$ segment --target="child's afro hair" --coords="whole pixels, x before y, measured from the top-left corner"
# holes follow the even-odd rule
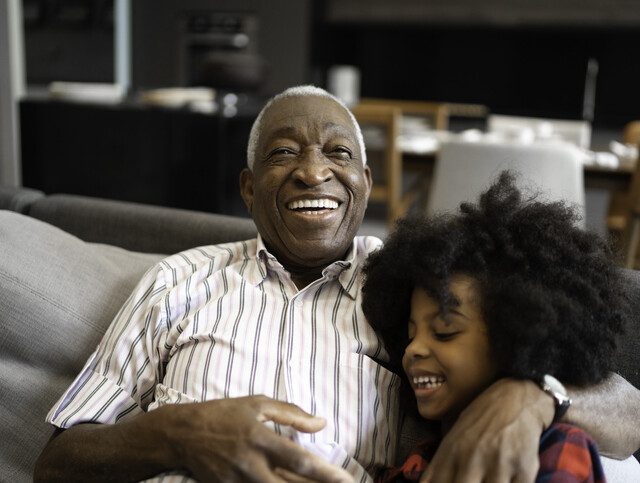
[[[540,201],[537,197],[525,198],[515,185],[515,175],[503,171],[496,183],[480,196],[479,204],[462,203],[458,214],[429,217],[415,216],[400,220],[383,248],[371,255],[365,267],[365,283],[363,289],[363,310],[369,321],[384,341],[397,371],[406,344],[411,292],[416,287],[422,287],[446,309],[449,304],[448,282],[455,273],[465,274],[477,279],[478,293],[492,351],[501,376],[538,379],[545,374],[551,374],[567,384],[586,385],[601,381],[612,368],[617,339],[624,330],[628,307],[621,275],[612,260],[609,247],[598,237],[575,226],[576,214],[563,203]]]

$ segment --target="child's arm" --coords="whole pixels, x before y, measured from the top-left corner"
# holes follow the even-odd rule
[[[601,454],[618,459],[626,458],[640,447],[640,424],[637,419],[640,412],[640,391],[617,374],[611,374],[606,380],[597,385],[586,388],[568,388],[569,394],[573,402],[563,420],[580,427],[590,434],[597,441]]]
[[[588,482],[597,483],[604,482],[605,478],[597,447],[590,435],[575,426],[566,424],[555,424],[542,434],[540,442],[539,457],[540,467],[537,477],[536,482],[560,481],[567,483],[573,482],[578,483]]]

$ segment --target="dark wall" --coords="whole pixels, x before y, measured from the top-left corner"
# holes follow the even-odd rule
[[[248,21],[249,45],[241,50],[259,56],[267,65],[265,80],[261,88],[261,93],[273,93],[292,85],[309,80],[310,50],[311,0],[280,0],[274,1],[250,0],[131,0],[132,84],[134,89],[142,88],[190,85],[187,65],[189,46],[197,43],[206,44],[215,36],[191,35],[184,28],[192,16],[217,14]],[[27,80],[30,85],[45,85],[54,80],[89,82],[114,82],[114,47],[113,0],[23,0]],[[232,50],[227,46],[221,46],[220,50]]]
[[[155,87],[181,85],[181,57],[184,53],[185,34],[182,26],[186,17],[197,12],[215,12],[232,15],[254,17],[257,24],[251,34],[250,51],[260,56],[267,64],[267,76],[260,92],[267,93],[277,92],[291,85],[306,81],[309,77],[310,51],[311,0],[280,0],[274,1],[252,0],[172,0],[160,2],[156,0],[136,0],[132,2],[133,74],[133,87]]]
[[[113,29],[113,0],[23,0],[25,52],[27,83],[31,85],[45,85],[54,80],[86,82],[112,82],[114,77]]]
[[[627,2],[604,10],[605,0],[551,2],[545,10],[528,8],[536,2],[510,2],[496,0],[473,6],[466,0],[423,2],[416,0],[399,0],[391,3],[380,0],[214,0],[134,0],[132,8],[133,88],[183,85],[181,57],[184,53],[184,18],[191,12],[218,12],[252,16],[256,19],[250,49],[268,63],[268,74],[260,93],[273,93],[293,84],[311,81],[323,85],[327,67],[339,63],[355,64],[362,69],[362,95],[373,97],[396,97],[486,104],[493,112],[565,118],[581,118],[586,67],[589,58],[598,60],[594,125],[620,126],[640,116],[640,95],[634,95],[640,84],[640,59],[635,51],[640,43],[640,10],[621,9]],[[47,83],[52,80],[65,80],[110,82],[113,78],[113,0],[25,0],[27,75],[29,83]]]
[[[452,24],[448,25],[407,22],[403,23],[339,22],[327,20],[326,10],[316,20],[312,55],[316,72],[324,72],[331,64],[344,63],[359,66],[362,74],[361,92],[363,96],[479,103],[487,105],[491,111],[507,114],[580,119],[582,114],[586,69],[590,58],[597,60],[599,67],[596,85],[594,125],[620,126],[640,117],[640,57],[634,54],[635,46],[640,45],[640,27],[573,26],[563,25],[508,26],[477,22],[473,25]]]

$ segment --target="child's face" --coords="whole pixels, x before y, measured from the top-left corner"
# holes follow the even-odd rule
[[[496,379],[496,370],[490,356],[489,342],[479,303],[479,297],[475,288],[476,279],[463,275],[455,275],[451,280],[449,288],[453,296],[459,301],[459,305],[450,307],[448,313],[444,317],[437,302],[422,289],[415,287],[411,301],[411,312],[408,330],[411,340],[404,353],[403,366],[416,396],[419,413],[426,419],[453,421],[461,411],[481,392]]]

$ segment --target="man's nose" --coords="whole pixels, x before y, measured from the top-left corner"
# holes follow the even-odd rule
[[[316,186],[332,179],[333,173],[330,168],[330,163],[323,154],[322,152],[316,149],[311,149],[304,152],[299,161],[299,163],[293,173],[293,178],[307,186]]]

